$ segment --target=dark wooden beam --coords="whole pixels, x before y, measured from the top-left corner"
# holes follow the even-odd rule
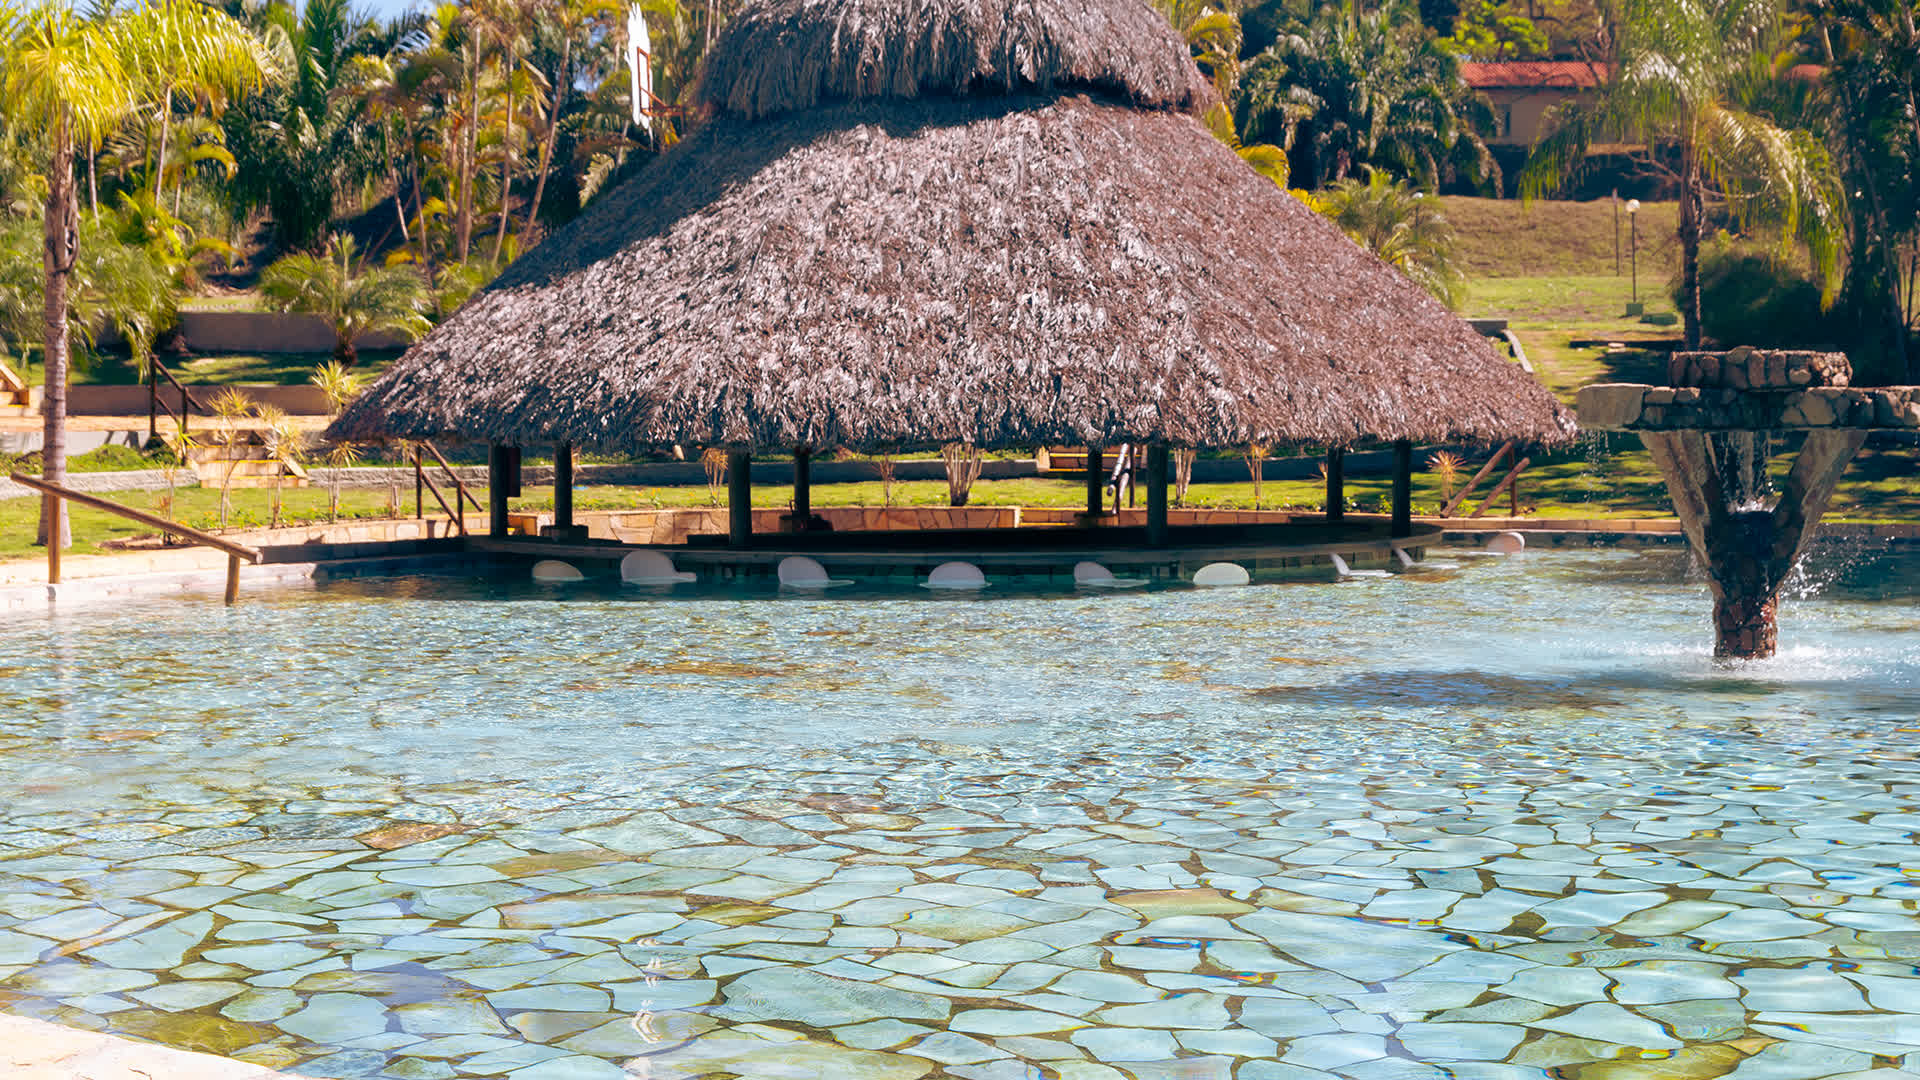
[[[504,445],[489,442],[488,474],[489,536],[502,539],[509,534],[508,517],[509,482],[507,474],[508,457]]]
[[[1101,448],[1089,445],[1086,456],[1086,466],[1087,472],[1086,511],[1091,525],[1103,512],[1103,490],[1105,482],[1103,457]]]
[[[554,454],[554,498],[555,512],[554,525],[557,530],[571,529],[574,523],[574,469],[572,444],[567,442],[556,443]]]
[[[1392,486],[1392,522],[1390,535],[1396,539],[1412,535],[1411,508],[1412,444],[1409,439],[1395,440],[1393,447],[1394,459]]]
[[[1164,443],[1152,443],[1147,450],[1147,531],[1149,547],[1165,547],[1168,542],[1169,449]]]
[[[1341,522],[1344,518],[1344,467],[1345,447],[1335,447],[1328,448],[1326,466],[1325,518],[1330,523]]]
[[[750,544],[753,531],[751,480],[751,454],[745,450],[733,450],[728,453],[729,545],[736,548],[744,548]]]
[[[793,532],[808,532],[811,516],[811,451],[804,448],[796,448],[794,452],[793,520]]]

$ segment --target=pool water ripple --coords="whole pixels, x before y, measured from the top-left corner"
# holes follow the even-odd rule
[[[235,610],[176,599],[13,619],[0,634],[0,1008],[325,1076],[1073,1080],[1721,1076],[1757,1080],[1920,1073],[1920,765],[1912,748],[1920,727],[1920,565],[1871,550],[1823,551],[1783,616],[1781,658],[1730,670],[1710,663],[1704,590],[1673,553],[1587,552],[1502,560],[1448,554],[1451,567],[1340,583],[1083,595],[1005,588],[967,599],[854,588],[816,599],[710,590],[672,599],[631,590],[431,577],[356,581],[252,597]]]

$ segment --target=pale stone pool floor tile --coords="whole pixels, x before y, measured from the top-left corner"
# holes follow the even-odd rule
[[[1115,824],[1056,812],[1080,827],[1036,845],[1044,830],[1008,827],[1004,802],[922,814],[923,832],[873,834],[922,853],[893,862],[881,846],[820,842],[842,826],[826,815],[791,815],[780,823],[670,807],[586,813],[557,844],[521,823],[508,843],[484,826],[382,852],[255,841],[234,852],[263,869],[236,875],[229,861],[123,869],[111,908],[63,894],[9,901],[7,933],[20,934],[25,910],[48,935],[21,971],[0,973],[0,993],[25,989],[102,1017],[203,1014],[300,1037],[262,1046],[310,1066],[408,1076],[616,1077],[618,1060],[657,1047],[635,1026],[684,1042],[646,1056],[668,1070],[802,1059],[849,1077],[978,1076],[1040,1060],[1061,1077],[1345,1077],[1368,1080],[1437,1075],[1420,1057],[1443,1061],[1461,1077],[1501,1080],[1518,1066],[1579,1065],[1629,1051],[1677,1051],[1761,1034],[1734,1076],[1812,1078],[1822,1054],[1855,1073],[1910,1050],[1887,1026],[1914,1023],[1913,943],[1902,902],[1876,899],[1906,882],[1844,860],[1865,907],[1784,859],[1720,863],[1708,900],[1672,898],[1603,846],[1613,834],[1682,844],[1702,825],[1670,811],[1634,830],[1556,831],[1552,845],[1514,825],[1497,838],[1403,826],[1418,814],[1336,819],[1349,834],[1333,841],[1309,825],[1253,841],[1259,816],[1206,821],[1204,800],[1161,800]],[[51,886],[108,869],[97,861],[23,860]],[[63,938],[126,928],[73,962],[42,959]],[[1779,833],[1754,834],[1770,855],[1807,859]],[[765,1021],[832,1028],[824,1043],[766,1026]],[[1221,879],[1209,889],[1184,864],[1194,858]],[[1701,896],[1698,872],[1670,875]],[[579,853],[575,866],[530,853]],[[282,828],[330,828],[329,823],[274,821]],[[251,879],[252,893],[212,882]]]

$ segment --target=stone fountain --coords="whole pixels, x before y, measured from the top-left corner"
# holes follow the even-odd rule
[[[1844,354],[1739,348],[1724,353],[1680,352],[1669,360],[1669,386],[1597,384],[1580,389],[1576,406],[1583,429],[1638,432],[1668,486],[1674,507],[1694,553],[1706,567],[1713,596],[1717,658],[1770,658],[1777,650],[1776,610],[1779,592],[1826,510],[1840,477],[1871,429],[1920,429],[1920,387],[1850,388],[1851,367]],[[1806,438],[1772,507],[1766,505],[1765,455],[1756,449],[1762,436],[1804,430]]]

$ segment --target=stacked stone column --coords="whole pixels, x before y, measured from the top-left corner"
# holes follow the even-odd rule
[[[1578,408],[1583,426],[1637,431],[1664,478],[1691,546],[1707,570],[1714,601],[1717,657],[1733,659],[1765,658],[1776,654],[1778,594],[1828,505],[1841,475],[1872,427],[1920,427],[1920,397],[1912,387],[1849,389],[1851,367],[1843,354],[1739,349],[1724,353],[1676,353],[1670,362],[1668,388],[1614,383],[1582,388]],[[1748,443],[1760,431],[1805,429],[1807,438],[1774,508],[1752,506],[1752,491],[1732,492],[1726,482],[1729,448]]]

